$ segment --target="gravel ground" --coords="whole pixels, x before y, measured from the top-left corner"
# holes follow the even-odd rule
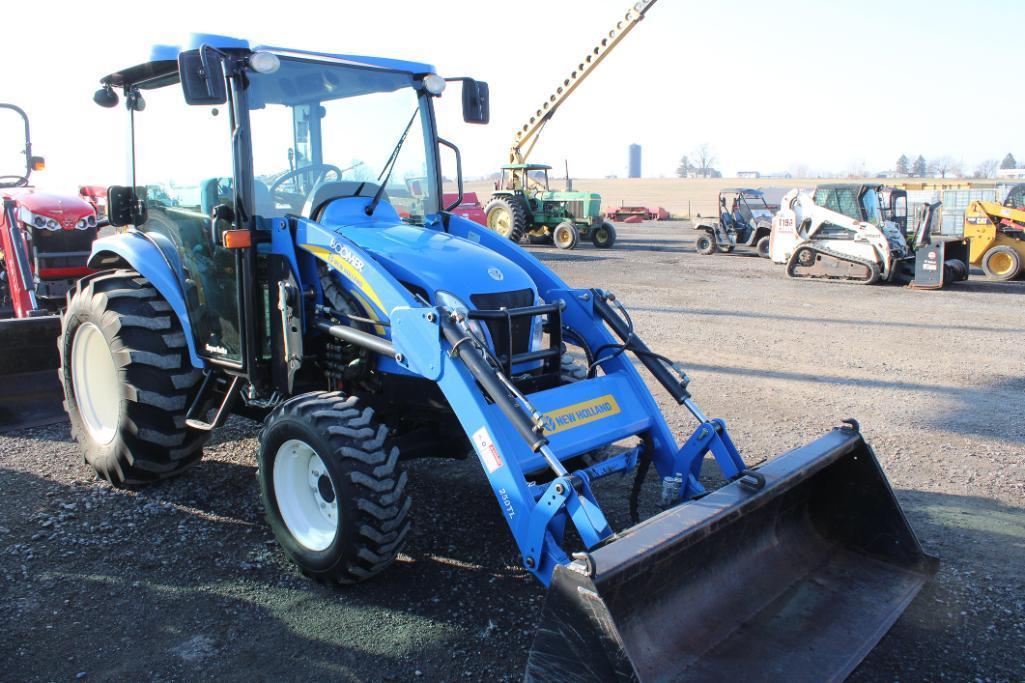
[[[283,559],[262,519],[255,468],[256,424],[234,418],[207,447],[203,461],[180,479],[136,491],[117,491],[92,478],[64,424],[0,435],[0,681],[101,680],[519,680],[545,591],[516,565],[515,548],[477,462],[433,460],[409,463],[416,527],[405,555],[377,580],[349,589],[326,588],[305,580]],[[696,256],[690,231],[678,224],[623,226],[615,250],[535,251],[573,285],[612,288],[631,311],[638,330],[653,348],[686,364],[693,380],[691,389],[707,413],[724,418],[749,463],[812,440],[848,417],[858,417],[922,543],[943,562],[939,573],[850,678],[854,681],[1023,681],[1025,672],[1025,390],[1020,352],[1025,325],[1025,283],[998,284],[975,280],[943,292],[788,281],[778,267],[748,254]],[[624,487],[613,483],[598,490],[614,521],[625,519]],[[689,419],[657,394],[675,429],[686,430]],[[650,514],[655,493],[649,489],[643,498]]]

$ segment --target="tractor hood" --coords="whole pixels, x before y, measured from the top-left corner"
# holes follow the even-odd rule
[[[91,205],[80,197],[67,195],[58,195],[36,192],[29,188],[5,192],[18,203],[20,220],[32,225],[32,217],[36,216],[56,221],[65,230],[72,230],[79,220],[94,215],[94,211]]]
[[[533,283],[526,273],[510,260],[478,244],[437,230],[404,223],[392,206],[382,202],[370,218],[364,214],[367,199],[355,197],[333,201],[322,213],[320,224],[341,234],[368,252],[395,278],[406,285],[413,285],[426,291],[434,304],[434,293],[439,290],[450,292],[472,308],[471,295],[502,293],[529,289],[537,293]]]

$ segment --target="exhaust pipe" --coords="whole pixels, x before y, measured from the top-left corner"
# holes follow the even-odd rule
[[[840,428],[759,468],[766,485],[754,491],[739,480],[702,498],[675,507],[629,529],[580,560],[556,568],[525,673],[526,681],[842,681],[876,644],[938,568],[938,560],[925,553],[900,508],[870,446],[854,428]]]

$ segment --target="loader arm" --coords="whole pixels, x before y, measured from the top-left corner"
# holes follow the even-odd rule
[[[544,126],[557,110],[606,57],[633,29],[644,17],[657,0],[641,0],[634,3],[607,33],[578,64],[572,71],[516,132],[509,154],[509,164],[525,164]]]

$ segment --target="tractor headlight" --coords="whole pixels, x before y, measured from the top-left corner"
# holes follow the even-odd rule
[[[423,78],[423,84],[426,90],[433,96],[440,96],[444,91],[446,87],[446,81],[441,77],[436,74],[429,74]]]
[[[43,229],[51,231],[59,231],[61,228],[59,223],[54,219],[39,215],[34,214],[25,207],[20,207],[18,216],[19,220],[26,225],[34,227],[38,229]]]
[[[251,53],[247,60],[249,67],[258,73],[265,74],[271,74],[276,72],[280,66],[280,60],[277,55],[270,52],[262,51]]]
[[[482,341],[487,341],[478,320],[470,320],[468,317],[469,310],[464,302],[454,295],[446,291],[440,290],[435,293],[436,303],[441,306],[466,318],[471,331]]]

